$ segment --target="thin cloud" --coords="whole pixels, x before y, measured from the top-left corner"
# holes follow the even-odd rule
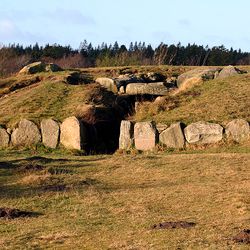
[[[190,21],[187,19],[179,19],[178,22],[179,25],[183,27],[190,27],[191,25]]]
[[[23,43],[28,44],[37,42],[44,41],[48,40],[48,36],[46,39],[42,37],[39,35],[29,32],[21,30],[15,23],[13,20],[9,19],[0,19],[0,41],[5,44],[8,43]]]
[[[62,23],[74,24],[81,25],[95,25],[96,23],[94,19],[88,16],[82,14],[80,11],[76,10],[68,10],[60,8],[53,11],[48,11],[41,13],[41,18],[49,19],[52,21],[56,21]]]

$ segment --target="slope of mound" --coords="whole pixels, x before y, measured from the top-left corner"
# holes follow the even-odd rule
[[[250,119],[250,74],[235,76],[224,79],[218,79],[205,82],[186,91],[167,97],[165,102],[140,104],[138,112],[135,115],[135,120],[145,120],[152,119],[158,122],[164,122],[169,124],[176,121],[181,121],[185,123],[195,122],[200,120],[216,122],[223,124],[235,118],[242,118],[248,120]]]
[[[108,105],[109,101],[112,105],[112,96],[106,91],[96,84],[78,85],[70,85],[61,81],[53,81],[45,80],[11,93],[0,98],[0,124],[3,124],[12,127],[22,118],[30,119],[37,122],[43,118],[52,117],[60,121],[67,117],[74,115],[81,111],[82,107],[87,103],[104,104]]]

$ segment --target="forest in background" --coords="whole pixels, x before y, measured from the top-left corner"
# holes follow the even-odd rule
[[[185,46],[180,43],[168,45],[163,43],[154,48],[151,45],[144,42],[131,42],[129,46],[123,45],[119,45],[117,41],[113,44],[102,43],[101,45],[95,46],[85,40],[80,43],[79,49],[73,49],[70,45],[64,46],[57,44],[48,44],[40,47],[37,42],[35,45],[25,46],[18,44],[1,45],[0,50],[0,76],[7,76],[17,72],[25,65],[37,61],[50,62],[55,63],[64,68],[106,67],[113,66],[149,65],[183,65],[188,66],[243,65],[250,65],[250,53],[239,50],[235,50],[232,48],[228,49],[223,45],[211,47],[193,44],[189,44]]]

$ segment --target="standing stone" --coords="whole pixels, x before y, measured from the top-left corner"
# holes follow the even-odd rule
[[[4,148],[8,147],[10,139],[10,137],[6,130],[2,128],[0,128],[0,148]]]
[[[14,146],[29,146],[34,145],[40,142],[41,141],[41,137],[40,132],[37,126],[32,122],[26,119],[22,119],[19,123],[18,128],[16,128],[13,132],[11,136],[11,141]]]
[[[218,142],[222,140],[223,134],[223,128],[219,124],[215,124],[206,122],[197,122],[189,125],[184,129],[185,136],[188,143],[205,144],[209,144]]]
[[[183,148],[185,144],[185,141],[180,122],[173,124],[168,128],[161,133],[159,137],[159,141],[164,145],[165,145],[170,148]]]
[[[157,141],[157,132],[155,127],[153,123],[151,122],[139,122],[135,124],[134,130],[135,148],[139,150],[152,150],[155,148]]]
[[[248,122],[242,119],[235,119],[227,124],[226,129],[226,135],[228,138],[232,138],[233,140],[237,142],[241,142],[250,138],[250,127]]]
[[[71,117],[67,118],[66,118],[61,125],[61,130],[60,141],[63,146],[68,149],[73,149],[80,150],[84,149],[84,148],[86,141],[86,129],[80,121],[74,116]]]
[[[120,130],[119,145],[119,149],[122,149],[126,150],[130,149],[133,145],[133,123],[131,121],[127,121],[123,120],[121,123]]]
[[[43,119],[41,123],[41,127],[42,139],[43,144],[47,147],[52,148],[56,148],[58,144],[59,138],[59,133],[60,129],[58,123],[52,119]]]

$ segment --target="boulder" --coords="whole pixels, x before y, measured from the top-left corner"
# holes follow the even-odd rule
[[[41,122],[41,123],[42,143],[47,147],[52,148],[56,148],[58,144],[59,140],[59,135],[60,129],[58,123],[52,119],[43,119]]]
[[[229,65],[229,66],[224,67],[219,73],[217,77],[218,79],[222,79],[232,76],[244,73],[244,71],[242,71],[233,66]]]
[[[147,73],[146,73],[141,76],[142,78],[142,80],[143,78],[145,82],[158,82],[165,81],[166,79],[166,77],[160,73],[154,72],[149,72]]]
[[[134,130],[133,123],[131,121],[127,121],[123,120],[121,123],[120,129],[119,144],[119,149],[123,149],[126,150],[130,149],[133,145],[133,140],[134,142],[133,135],[133,128]]]
[[[161,133],[160,134],[159,139],[160,143],[170,148],[183,148],[185,144],[185,140],[181,126],[181,123],[179,122],[174,124],[173,124],[168,128]]]
[[[153,83],[129,83],[126,88],[126,94],[131,95],[148,95],[146,94],[153,95],[166,95],[169,93],[169,89],[166,87],[164,82],[155,82]]]
[[[14,146],[29,146],[34,145],[40,142],[41,141],[41,137],[40,132],[37,126],[32,122],[26,119],[23,119],[19,122],[18,127],[13,132],[11,136],[11,141]]]
[[[34,62],[22,68],[19,72],[21,74],[33,74],[41,72],[55,72],[63,70],[57,65],[52,63],[45,64],[47,63],[39,62]]]
[[[33,63],[32,63],[22,68],[19,72],[21,74],[33,74],[41,72],[44,72],[46,67],[46,64],[42,62],[35,62]]]
[[[126,89],[127,84],[131,83],[144,82],[144,79],[139,76],[138,76],[131,74],[123,74],[125,75],[120,75],[119,77],[114,79],[116,85],[119,90],[120,90],[121,87],[124,87]]]
[[[158,96],[154,101],[155,104],[160,104],[165,102],[166,101],[166,97],[162,96]]]
[[[68,149],[72,149],[81,150],[85,148],[86,142],[86,137],[87,133],[86,129],[80,121],[74,116],[68,118],[66,118],[61,125],[60,129],[61,129],[60,139],[60,143],[66,148]]]
[[[52,63],[48,63],[47,65],[46,63],[45,71],[48,72],[55,72],[62,71],[62,68],[56,64]]]
[[[184,129],[185,136],[188,143],[203,144],[209,144],[218,142],[222,140],[223,134],[223,127],[218,124],[216,124],[205,122],[197,122],[189,125]]]
[[[8,147],[10,139],[10,136],[4,128],[0,128],[0,148],[4,148]]]
[[[202,68],[199,68],[192,70],[182,74],[177,78],[177,86],[182,90],[189,88],[195,85],[204,82],[202,81],[210,80],[215,78],[215,74],[221,69],[219,68],[205,68],[207,69]]]
[[[227,124],[225,132],[227,137],[232,139],[237,142],[241,142],[249,139],[250,137],[250,127],[248,122],[242,119],[235,119]]]
[[[152,122],[139,122],[135,124],[134,131],[135,148],[139,150],[152,150],[155,148],[157,141],[157,132],[155,126]]]
[[[110,78],[102,77],[100,78],[98,78],[95,80],[97,84],[98,83],[102,86],[106,88],[108,90],[113,92],[114,93],[118,93],[118,89],[114,80]]]

